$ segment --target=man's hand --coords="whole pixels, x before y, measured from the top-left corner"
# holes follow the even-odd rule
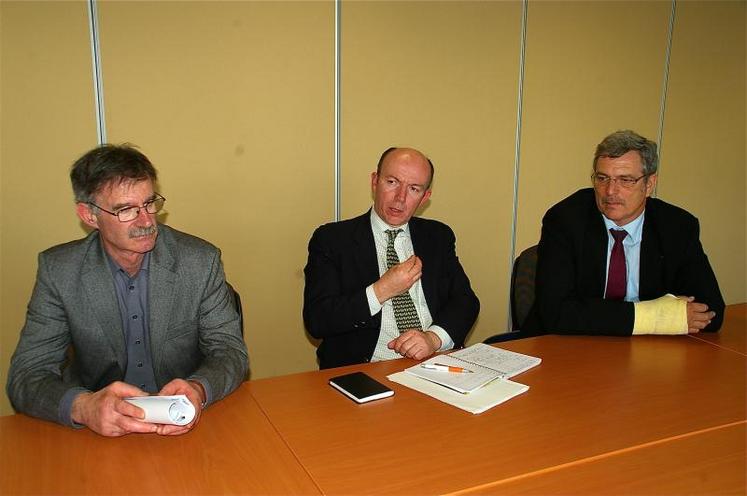
[[[404,261],[391,267],[382,275],[380,279],[373,284],[374,293],[381,304],[395,296],[409,290],[412,285],[419,280],[422,274],[422,262],[415,254]]]
[[[693,297],[678,297],[687,301],[687,314],[688,334],[694,334],[699,332],[711,323],[711,320],[716,316],[715,312],[709,310],[706,304],[695,302]]]
[[[415,329],[410,329],[401,334],[399,337],[389,342],[387,346],[391,349],[405,357],[421,360],[430,356],[441,347],[441,340],[433,331],[423,331]]]
[[[158,425],[142,421],[144,414],[142,409],[123,400],[122,398],[134,396],[147,396],[145,392],[134,386],[117,381],[94,393],[82,393],[74,399],[72,407],[72,420],[79,424],[85,425],[93,431],[105,436],[120,436],[134,432],[145,433],[156,432]]]
[[[184,426],[161,424],[157,426],[156,432],[160,435],[178,435],[186,433],[194,427],[197,423],[201,414],[203,400],[205,402],[204,392],[201,385],[194,381],[188,381],[181,379],[174,379],[164,386],[158,394],[160,396],[167,396],[184,394],[194,406],[195,410],[195,416],[191,423]]]

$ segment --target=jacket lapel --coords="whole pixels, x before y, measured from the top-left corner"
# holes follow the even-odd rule
[[[126,369],[127,361],[126,355],[124,333],[122,327],[121,315],[114,285],[112,274],[98,234],[96,232],[95,237],[89,247],[82,268],[82,276],[83,290],[89,306],[94,314],[99,328],[109,343],[116,357],[118,363],[123,373]]]
[[[589,214],[589,222],[587,222],[587,228],[584,234],[585,238],[583,245],[584,249],[578,262],[582,267],[588,267],[588,271],[583,278],[590,285],[591,293],[603,298],[606,278],[606,258],[608,242],[607,234],[601,213],[596,208],[594,204],[593,209]]]
[[[375,282],[379,277],[379,269],[375,243],[370,220],[370,209],[367,213],[359,217],[353,232],[353,241],[356,246],[354,257],[357,268],[359,272],[363,277],[364,281],[368,281],[367,284]]]
[[[159,360],[167,337],[167,331],[174,301],[175,284],[176,280],[175,261],[171,245],[168,241],[168,233],[163,225],[159,225],[159,233],[155,247],[151,254],[149,273],[149,291],[148,300],[150,316],[149,325],[149,337],[154,367],[156,375],[159,368]]]
[[[432,306],[436,300],[436,287],[433,270],[437,265],[434,259],[435,250],[433,249],[435,245],[428,232],[418,218],[412,217],[409,222],[409,227],[414,253],[421,259],[423,270],[422,268],[421,284],[424,294],[426,302],[430,302]]]
[[[647,199],[640,252],[639,299],[644,300],[649,299],[661,293],[659,281],[663,281],[663,265],[664,257],[657,233],[656,223],[657,221],[657,212],[655,202],[650,199]]]

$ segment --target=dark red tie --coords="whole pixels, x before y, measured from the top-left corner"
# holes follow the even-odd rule
[[[623,244],[623,239],[627,236],[627,232],[623,230],[610,229],[610,232],[614,239],[614,243],[610,258],[606,291],[605,298],[612,300],[622,300],[625,298],[627,285],[626,276],[626,265],[625,254]]]

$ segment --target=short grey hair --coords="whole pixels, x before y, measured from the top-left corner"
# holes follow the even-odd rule
[[[641,158],[644,175],[651,175],[657,173],[659,160],[657,152],[657,144],[631,130],[619,130],[607,136],[597,145],[594,157],[593,166],[595,172],[598,159],[604,157],[613,158],[617,158],[630,151],[637,151]]]
[[[157,172],[149,159],[131,144],[126,143],[121,145],[105,144],[101,145],[87,152],[76,161],[71,168],[70,177],[76,202],[89,203],[94,201],[94,196],[106,185],[112,182],[116,184],[129,181],[151,180],[155,183],[157,179]]]

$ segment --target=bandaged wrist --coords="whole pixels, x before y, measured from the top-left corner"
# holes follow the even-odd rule
[[[653,300],[638,302],[634,304],[635,313],[633,335],[646,334],[665,334],[670,335],[683,334],[687,334],[688,330],[687,317],[687,302],[670,294],[668,294]]]

